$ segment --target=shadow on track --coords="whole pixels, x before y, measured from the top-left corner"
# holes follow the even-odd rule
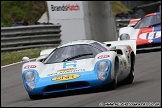
[[[37,99],[34,100],[47,99],[61,97],[71,96],[78,95],[89,94],[93,93],[106,92],[114,91],[120,89],[126,89],[128,87],[132,87],[134,84],[125,84],[124,82],[120,82],[119,84],[118,82],[117,88],[114,90],[112,90],[109,88],[108,87],[106,88],[101,87],[88,89],[74,90],[67,91],[55,93],[47,94],[49,95],[45,95],[41,98]],[[134,82],[136,86],[136,84],[139,84],[135,82]]]
[[[88,89],[74,90],[65,91],[56,93],[52,93],[47,95],[45,95],[42,97],[38,99],[34,99],[36,100],[45,99],[54,98],[61,97],[72,96],[77,95],[88,94],[102,92],[106,91],[106,89],[100,88],[91,88],[93,89]]]
[[[156,52],[161,51],[161,47],[157,47],[159,48],[155,48],[145,49],[137,49],[137,54],[146,53]]]

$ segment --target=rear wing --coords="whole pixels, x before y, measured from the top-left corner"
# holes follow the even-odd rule
[[[136,55],[136,40],[124,40],[120,41],[114,41],[104,42],[106,45],[111,47],[112,46],[125,45],[129,45],[132,49],[135,55]]]

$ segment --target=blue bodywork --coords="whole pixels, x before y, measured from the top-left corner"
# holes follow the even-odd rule
[[[150,43],[161,43],[161,36],[159,38],[155,38],[151,40],[153,41]],[[157,26],[155,26],[153,31],[156,32],[161,31],[161,25]],[[156,12],[156,15],[161,15],[161,12]]]
[[[33,69],[30,69],[26,70],[22,73],[22,77],[25,88],[28,93],[32,95],[42,94],[46,94],[50,93],[66,91],[71,90],[75,90],[79,89],[88,88],[99,87],[112,82],[111,75],[112,62],[108,59],[104,59],[99,61],[94,65],[94,69],[92,71],[80,72],[74,72],[69,74],[77,74],[81,75],[77,78],[71,80],[61,81],[54,81],[51,79],[55,77],[56,76],[52,76],[41,78],[40,78],[38,73],[37,70]],[[99,79],[98,80],[97,73],[97,64],[102,61],[104,61],[108,62],[108,70],[107,68],[106,74],[107,78],[103,81]],[[35,86],[33,90],[30,90],[27,85],[27,81],[26,83],[24,76],[26,72],[30,72],[29,71],[35,72],[36,73]],[[70,85],[70,87],[63,87],[68,84]],[[59,75],[63,75],[65,74],[61,74]],[[58,74],[57,76],[59,76]]]
[[[161,36],[157,38],[153,38],[151,43],[161,43]],[[161,30],[161,25],[159,26],[154,27],[154,32],[162,31]]]

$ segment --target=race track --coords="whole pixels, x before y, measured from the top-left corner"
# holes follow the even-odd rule
[[[155,103],[159,106],[161,106],[161,49],[158,51],[145,52],[141,52],[136,56],[135,73],[135,78],[133,84],[127,85],[119,85],[116,90],[109,90],[105,91],[105,90],[79,92],[79,91],[71,93],[65,93],[59,94],[56,96],[52,95],[43,99],[35,100],[30,100],[27,93],[24,88],[21,77],[21,68],[22,64],[19,64],[7,67],[1,68],[1,106],[4,107],[99,107],[99,105],[106,106],[105,103],[110,102],[140,102],[138,103],[145,102],[150,102]]]

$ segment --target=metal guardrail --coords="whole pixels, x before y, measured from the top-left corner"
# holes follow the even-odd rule
[[[122,27],[126,27],[129,23],[129,21],[132,19],[116,19],[116,23],[117,33],[118,34],[120,28]]]
[[[61,41],[60,36],[61,38],[61,33],[60,35],[61,29],[60,31],[61,25],[57,24],[58,25],[35,25],[25,26],[9,27],[5,27],[1,28],[1,51],[7,51],[23,49],[29,48],[33,48],[47,46],[56,46],[60,45]]]
[[[58,25],[35,25],[25,26],[9,27],[5,27],[1,28],[1,51],[7,51],[23,49],[32,48],[48,46],[56,46],[60,45],[61,41],[60,36],[61,38],[61,33],[60,35],[61,29],[60,31],[61,25],[57,24]],[[122,28],[118,25],[121,24],[127,26],[130,20],[131,19],[116,19],[117,33],[119,30],[119,28]]]

